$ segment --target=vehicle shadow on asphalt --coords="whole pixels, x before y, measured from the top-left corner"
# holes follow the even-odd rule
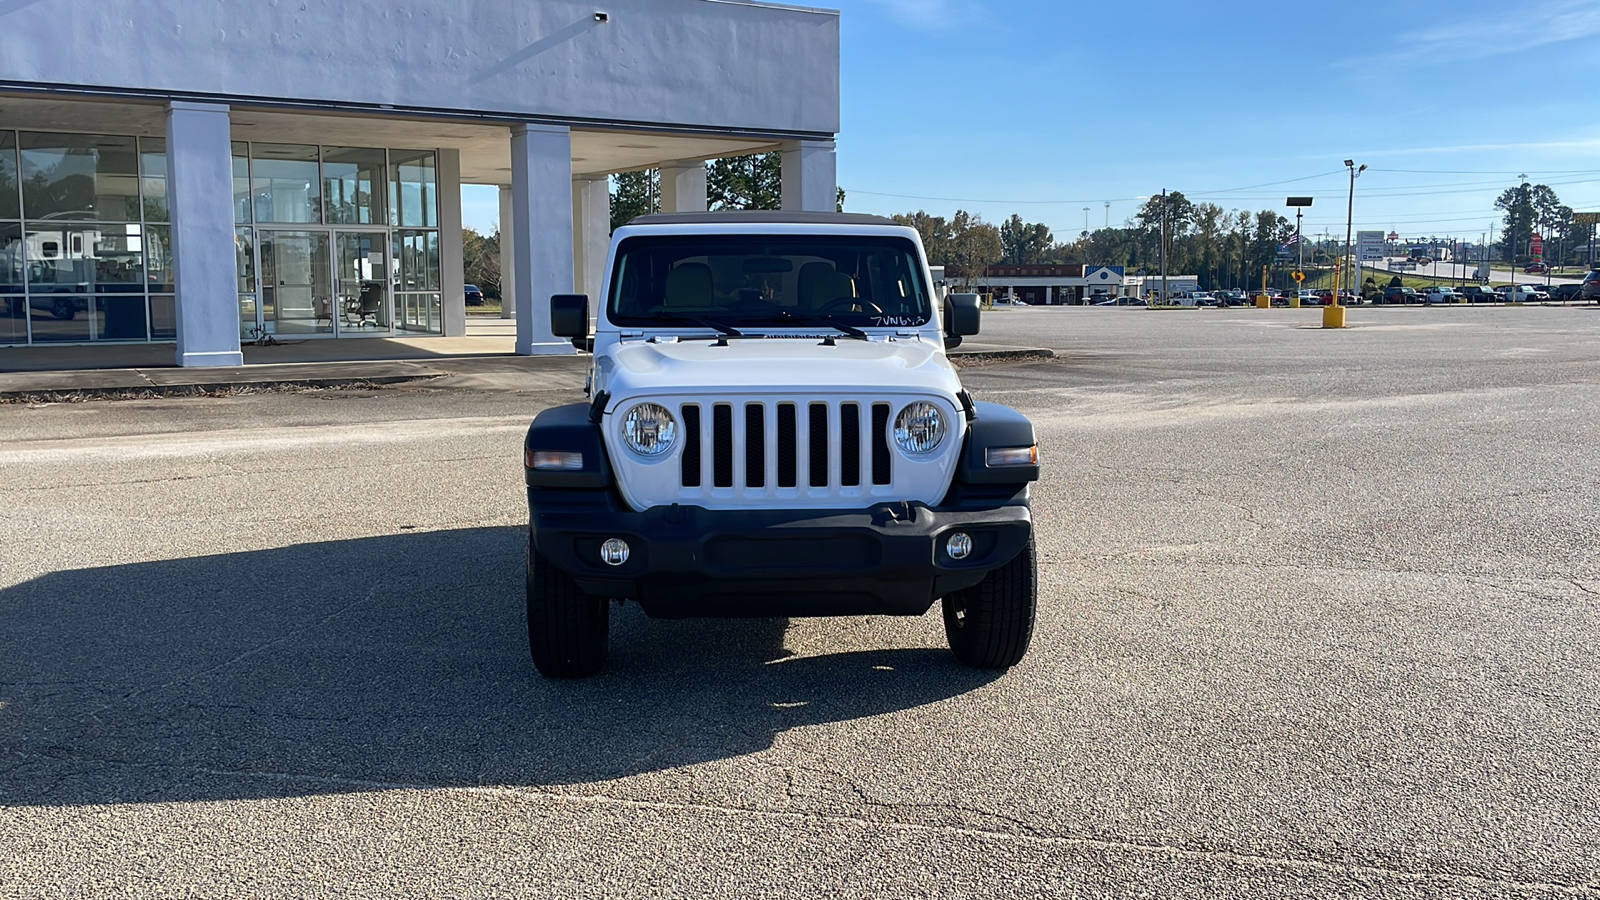
[[[785,619],[653,621],[629,604],[613,609],[612,662],[597,679],[551,682],[536,675],[527,656],[522,578],[523,528],[483,528],[399,535],[53,573],[0,591],[0,806],[199,801],[295,796],[407,786],[548,785],[586,783],[759,752],[786,730],[918,707],[974,690],[999,676],[958,666],[944,649],[887,649],[793,658],[784,649]]]

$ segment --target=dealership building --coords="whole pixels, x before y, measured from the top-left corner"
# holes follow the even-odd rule
[[[518,3],[346,0],[3,0],[0,4],[0,358],[38,346],[171,343],[179,366],[241,365],[241,343],[272,336],[332,340],[464,333],[461,184],[499,185],[504,292],[514,303],[518,354],[575,353],[548,330],[551,294],[600,290],[609,232],[609,174],[660,168],[664,211],[706,209],[705,160],[781,150],[784,208],[831,211],[835,202],[834,138],[839,126],[839,21],[832,11],[737,0],[524,0]]]

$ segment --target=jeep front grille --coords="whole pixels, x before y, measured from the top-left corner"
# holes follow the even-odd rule
[[[680,410],[685,433],[680,465],[680,486],[695,489],[709,483],[713,489],[735,489],[747,494],[799,488],[802,474],[808,489],[853,489],[859,494],[864,482],[863,460],[870,460],[870,483],[875,486],[892,484],[893,471],[887,431],[892,408],[888,402],[872,403],[864,413],[861,402],[814,401],[683,403]],[[709,458],[701,449],[710,446]],[[711,414],[702,414],[707,405]]]

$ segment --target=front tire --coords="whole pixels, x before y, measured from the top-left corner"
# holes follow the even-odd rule
[[[591,596],[581,591],[573,579],[534,551],[530,545],[527,557],[526,592],[530,655],[536,668],[546,678],[563,679],[589,677],[601,671],[606,659],[609,628],[609,599]]]
[[[1035,548],[1031,534],[1025,548],[1005,565],[989,572],[979,584],[943,597],[942,608],[948,643],[957,660],[970,667],[988,669],[1010,668],[1021,660],[1029,647],[1036,617],[1037,591]]]
[[[75,318],[77,310],[75,302],[67,299],[55,299],[52,305],[52,313],[53,317],[59,320],[71,320]]]

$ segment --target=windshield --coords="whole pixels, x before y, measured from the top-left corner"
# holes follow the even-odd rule
[[[628,238],[619,246],[608,304],[608,319],[619,325],[648,326],[669,322],[736,325],[765,324],[786,326],[818,324],[818,320],[856,327],[914,327],[928,323],[932,311],[916,245],[905,238],[884,236],[742,235],[686,235]]]

